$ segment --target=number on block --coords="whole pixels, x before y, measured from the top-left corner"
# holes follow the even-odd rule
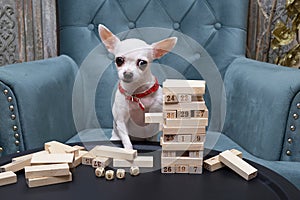
[[[192,136],[190,135],[178,135],[177,138],[178,142],[191,142],[191,140]]]
[[[190,118],[191,116],[191,112],[189,111],[177,111],[177,117],[180,118]]]
[[[203,169],[202,166],[189,166],[189,173],[192,174],[202,174]]]
[[[192,101],[192,95],[184,94],[178,94],[178,101],[181,103],[188,103]]]
[[[171,103],[178,103],[178,100],[176,95],[172,94],[167,94],[169,95],[165,95],[165,102],[166,104]]]
[[[205,111],[206,110],[192,110],[191,113],[191,117],[197,118],[201,118],[204,117]]]
[[[176,118],[177,116],[177,112],[175,111],[166,111],[165,114],[165,118]]]
[[[161,171],[163,172],[161,173],[175,173],[175,167],[173,166],[167,166],[163,167]]]
[[[176,165],[175,172],[178,173],[189,173],[189,166],[187,165]]]
[[[176,142],[177,140],[177,136],[175,135],[164,135],[164,142]]]

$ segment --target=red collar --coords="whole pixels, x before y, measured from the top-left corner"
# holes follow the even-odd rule
[[[159,84],[157,78],[155,78],[155,82],[153,86],[147,90],[142,93],[132,94],[134,95],[129,95],[125,89],[123,88],[122,87],[120,83],[119,84],[119,90],[126,98],[128,100],[138,103],[140,107],[144,112],[145,108],[145,107],[141,101],[141,98],[147,97],[146,96],[156,92],[159,88]]]

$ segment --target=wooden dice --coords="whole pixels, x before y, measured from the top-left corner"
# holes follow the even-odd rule
[[[98,177],[104,177],[105,175],[105,169],[103,167],[99,167],[95,169],[95,175]]]
[[[109,170],[105,172],[105,176],[106,180],[113,180],[114,178],[114,171],[113,170]]]
[[[136,176],[139,175],[140,171],[138,166],[132,166],[130,169],[130,173],[132,176]]]
[[[117,169],[116,176],[118,179],[124,179],[125,177],[125,170],[123,169]]]

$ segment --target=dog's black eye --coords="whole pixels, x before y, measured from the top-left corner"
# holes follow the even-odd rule
[[[124,64],[125,60],[123,57],[117,57],[115,60],[116,65],[119,67],[120,67]]]
[[[138,59],[137,61],[137,65],[140,69],[144,70],[147,66],[148,62],[144,60]]]

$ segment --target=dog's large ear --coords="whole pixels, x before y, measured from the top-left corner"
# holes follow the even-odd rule
[[[169,52],[173,49],[177,42],[177,38],[175,37],[172,37],[165,39],[161,41],[154,43],[151,45],[153,49],[153,59],[158,59],[160,58]]]
[[[106,47],[109,52],[114,54],[115,53],[115,49],[116,45],[120,42],[119,38],[112,33],[109,29],[104,26],[105,25],[100,24],[98,28],[99,34],[102,41]]]

